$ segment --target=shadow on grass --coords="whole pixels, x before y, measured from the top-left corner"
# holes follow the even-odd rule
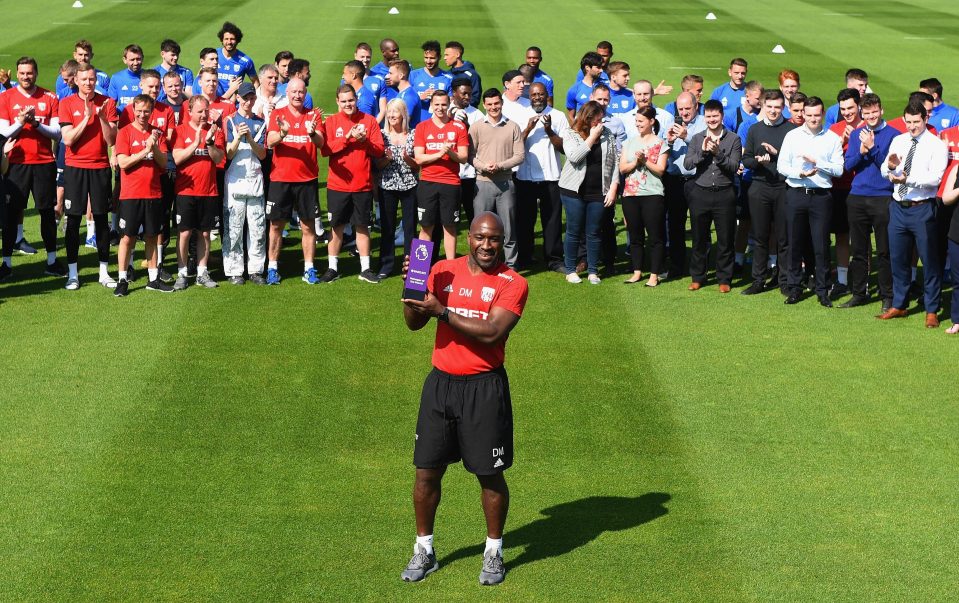
[[[542,510],[544,517],[513,530],[508,529],[504,537],[507,547],[526,547],[520,555],[506,563],[507,570],[514,570],[525,564],[564,555],[595,540],[601,533],[633,529],[669,513],[664,505],[672,498],[668,493],[650,492],[637,497],[594,496],[559,504]],[[463,558],[482,555],[484,544],[474,546],[462,548],[443,558],[440,565],[446,565]]]

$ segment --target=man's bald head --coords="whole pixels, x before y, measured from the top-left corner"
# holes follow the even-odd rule
[[[683,92],[677,96],[676,105],[676,110],[683,124],[690,124],[695,118],[696,114],[697,100],[695,95],[691,92]]]
[[[504,226],[500,217],[496,214],[490,211],[485,211],[475,216],[470,225],[470,233],[478,232],[485,227],[492,230],[501,235],[504,233]]]
[[[678,95],[676,103],[677,107],[684,106],[693,107],[696,103],[696,99],[692,92],[683,92]]]

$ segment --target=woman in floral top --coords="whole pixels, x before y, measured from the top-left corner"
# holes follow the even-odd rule
[[[382,131],[385,144],[385,155],[377,161],[377,168],[381,170],[380,179],[380,201],[381,233],[379,278],[385,278],[391,274],[395,261],[395,236],[397,207],[402,206],[402,224],[404,236],[404,253],[409,254],[411,241],[416,235],[416,223],[417,207],[415,195],[418,168],[413,159],[413,132],[409,127],[409,116],[405,102],[400,99],[394,99],[387,104],[386,115],[386,124]]]
[[[630,250],[633,274],[625,283],[632,284],[641,281],[645,240],[645,233],[648,233],[650,244],[650,274],[646,286],[653,287],[658,285],[659,275],[664,269],[665,209],[664,190],[661,178],[666,169],[668,155],[664,142],[658,135],[659,125],[655,117],[655,110],[648,106],[637,111],[635,118],[638,135],[631,138],[624,144],[620,162],[620,171],[625,177],[622,205],[630,240]]]

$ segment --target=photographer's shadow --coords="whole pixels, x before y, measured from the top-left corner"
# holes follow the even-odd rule
[[[504,544],[510,548],[525,547],[520,555],[506,563],[507,570],[513,570],[525,564],[566,554],[592,541],[604,532],[620,531],[638,527],[668,513],[668,509],[664,506],[672,497],[667,493],[651,492],[635,497],[593,496],[552,506],[541,511],[543,517],[514,530],[507,529]],[[459,549],[441,559],[441,565],[447,565],[461,558],[481,555],[484,548],[483,544]]]

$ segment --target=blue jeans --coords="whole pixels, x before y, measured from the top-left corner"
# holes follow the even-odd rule
[[[580,198],[561,193],[561,198],[566,214],[566,236],[564,244],[565,266],[567,274],[574,272],[580,244],[581,232],[585,231],[588,274],[598,274],[598,265],[601,248],[600,230],[604,207],[602,201],[585,201]]]

